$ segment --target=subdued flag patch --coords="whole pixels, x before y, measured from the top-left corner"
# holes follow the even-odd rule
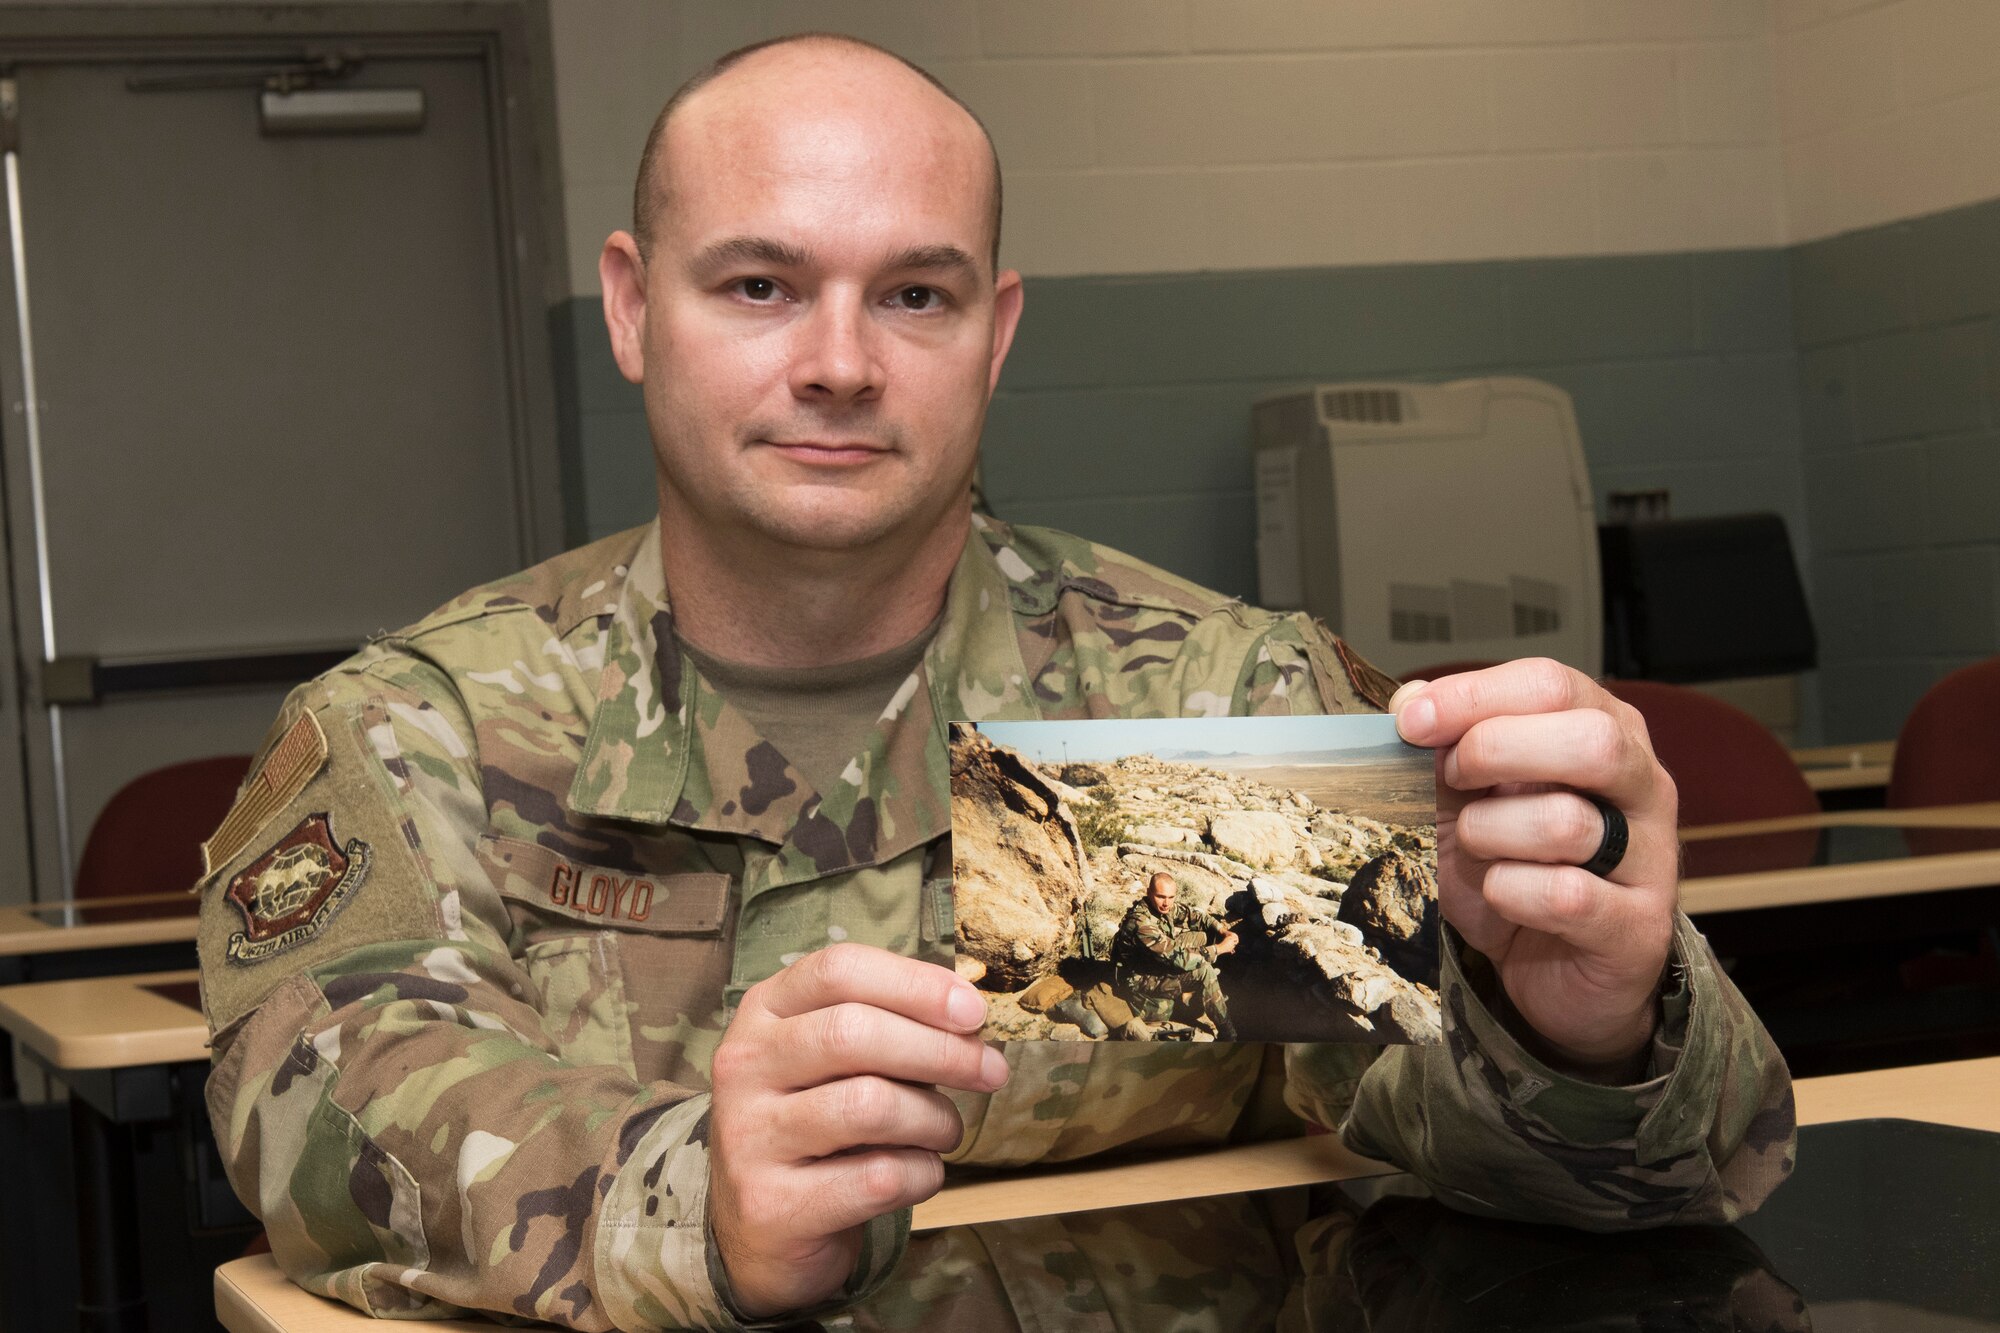
[[[1399,685],[1398,681],[1384,673],[1352,650],[1344,640],[1336,638],[1334,642],[1336,652],[1352,687],[1364,699],[1378,708],[1386,710]]]
[[[275,816],[299,794],[328,757],[328,741],[315,715],[308,709],[287,731],[246,784],[216,833],[202,845],[204,879],[241,853]]]

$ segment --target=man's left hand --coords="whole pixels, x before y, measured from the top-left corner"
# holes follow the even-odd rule
[[[1650,1040],[1658,1019],[1658,996],[1674,928],[1679,858],[1676,787],[1654,755],[1642,717],[1581,673],[1548,659],[1526,659],[1429,682],[1411,681],[1390,702],[1405,740],[1436,749],[1440,906],[1447,921],[1494,965],[1509,1000],[1561,1064],[1588,1075],[1629,1067]],[[1625,812],[1630,842],[1622,859],[1602,878],[1583,870],[1604,837],[1605,816],[1578,792],[1596,795]]]

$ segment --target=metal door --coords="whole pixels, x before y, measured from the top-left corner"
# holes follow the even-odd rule
[[[14,261],[0,367],[10,411],[4,420],[9,541],[38,898],[61,897],[97,810],[130,777],[178,759],[254,749],[290,682],[376,631],[406,623],[461,590],[547,555],[560,545],[546,349],[523,300],[518,165],[505,149],[502,70],[489,43],[372,33],[317,37],[136,39],[9,51],[0,37],[0,65],[10,65]],[[314,86],[323,91],[398,90],[391,102],[421,105],[419,125],[331,113],[309,133],[286,133],[263,116],[266,94]]]

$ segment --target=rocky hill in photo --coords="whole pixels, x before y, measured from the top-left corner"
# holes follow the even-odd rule
[[[957,967],[989,994],[989,1038],[1081,1040],[1114,1037],[1129,1015],[1110,995],[1110,950],[1122,918],[1157,869],[1174,874],[1182,897],[1224,917],[1242,939],[1236,951],[1216,962],[1233,1020],[1245,1039],[1421,1042],[1441,1039],[1437,988],[1438,946],[1434,826],[1395,824],[1316,806],[1306,794],[1192,762],[1135,755],[1115,761],[1042,767],[965,725],[954,725],[951,747]],[[1154,1037],[1211,1040],[1208,1028],[1171,1024]]]

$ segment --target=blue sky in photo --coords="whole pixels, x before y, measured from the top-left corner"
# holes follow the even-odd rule
[[[979,724],[981,733],[1039,763],[1112,760],[1142,752],[1167,760],[1192,754],[1269,756],[1282,755],[1295,762],[1342,762],[1345,751],[1374,751],[1399,742],[1392,717],[1384,715],[1308,717],[1255,717],[989,722]],[[1411,757],[1421,753],[1416,747],[1402,746]],[[1380,753],[1365,757],[1379,762]]]

